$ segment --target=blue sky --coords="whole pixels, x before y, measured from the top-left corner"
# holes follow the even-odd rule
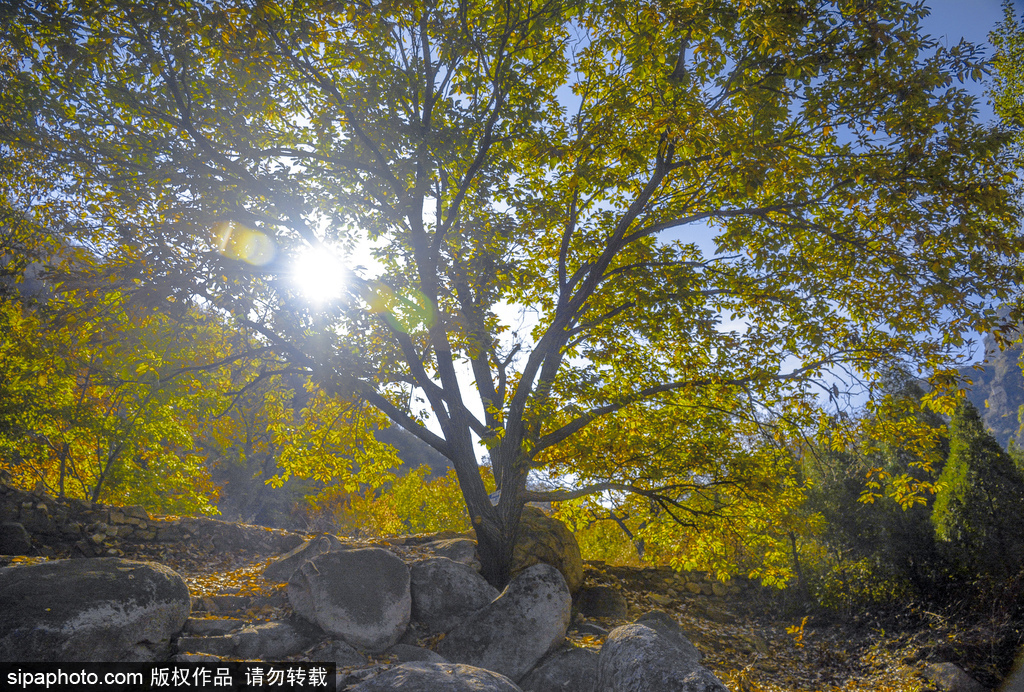
[[[931,9],[931,13],[923,22],[924,31],[936,38],[943,39],[947,45],[955,45],[963,39],[986,47],[986,56],[990,57],[993,49],[988,41],[988,35],[1003,18],[1002,0],[931,0],[925,4]],[[968,86],[979,96],[979,108],[985,116],[991,116],[992,111],[983,94],[984,90],[983,85],[973,84]],[[1013,0],[1019,18],[1024,8],[1024,0]]]
[[[933,12],[925,21],[926,31],[936,37],[948,36],[951,45],[963,38],[976,43],[987,43],[987,34],[1002,18],[1001,0],[931,0],[927,5]],[[1018,0],[1015,4],[1020,12],[1021,2]]]

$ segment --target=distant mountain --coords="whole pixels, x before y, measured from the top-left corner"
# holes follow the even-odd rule
[[[1004,351],[999,350],[994,339],[990,335],[985,337],[984,343],[986,356],[983,370],[967,368],[960,371],[972,380],[973,385],[968,391],[968,397],[980,412],[985,425],[1005,448],[1012,438],[1018,445],[1024,446],[1024,434],[1021,430],[1019,411],[1024,402],[1024,375],[1021,370],[1022,344],[1015,344]]]
[[[425,463],[431,470],[430,477],[432,478],[445,475],[451,467],[450,461],[434,449],[411,433],[396,425],[379,430],[374,435],[379,441],[389,444],[395,448],[402,463],[403,473],[418,468]]]

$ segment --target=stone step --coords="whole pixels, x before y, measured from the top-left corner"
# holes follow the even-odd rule
[[[312,638],[297,631],[290,623],[278,621],[255,623],[238,621],[242,626],[226,634],[192,635],[184,635],[178,638],[177,647],[179,655],[190,654],[254,659],[279,660],[298,653],[312,643]]]
[[[221,657],[209,654],[180,653],[172,657],[172,662],[198,663],[199,662],[219,662],[225,659]]]
[[[231,656],[235,653],[236,644],[232,636],[218,635],[212,636],[183,636],[178,639],[178,649],[179,655],[186,654],[210,654],[216,656]]]
[[[190,617],[186,622],[183,631],[188,634],[200,636],[215,635],[222,635],[239,629],[245,625],[246,621],[239,618],[225,617],[220,617],[198,618]]]
[[[252,598],[248,596],[241,596],[233,595],[220,594],[212,596],[193,597],[192,602],[192,608],[193,612],[227,613],[232,612],[243,612],[251,607],[252,603]]]

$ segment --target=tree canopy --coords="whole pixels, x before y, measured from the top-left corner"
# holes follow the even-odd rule
[[[1009,132],[982,123],[961,81],[982,77],[983,55],[969,43],[948,47],[921,33],[922,7],[897,0],[697,2],[590,0],[271,2],[88,2],[21,3],[4,11],[1,139],[5,155],[37,165],[46,182],[27,211],[102,257],[102,270],[67,278],[66,286],[87,285],[101,272],[135,301],[171,313],[199,304],[227,315],[335,396],[387,416],[451,460],[478,537],[484,573],[495,584],[505,581],[522,503],[608,490],[640,494],[664,509],[711,511],[690,501],[692,488],[752,462],[751,435],[783,450],[789,437],[830,418],[826,404],[897,364],[928,373],[938,386],[957,378],[969,334],[998,328],[996,305],[1013,298],[1021,273]],[[362,237],[373,243],[380,272],[347,268],[342,294],[318,304],[306,300],[291,280],[292,261],[308,250],[344,259]],[[674,420],[716,429],[717,443],[615,447],[617,435],[673,437]],[[588,485],[549,493],[525,490],[528,473],[548,469]],[[492,505],[478,467],[477,440],[486,448],[501,495]],[[597,430],[606,431],[606,454],[589,453]],[[720,442],[736,450],[725,458],[713,456]]]

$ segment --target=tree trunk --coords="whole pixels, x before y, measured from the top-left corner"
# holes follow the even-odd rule
[[[645,543],[643,538],[635,536],[625,523],[625,519],[618,516],[612,509],[608,511],[610,516],[624,533],[634,546],[637,552],[639,560],[642,564],[645,556]],[[639,526],[641,530],[646,526],[646,521]]]
[[[514,533],[510,536],[507,523],[501,522],[496,512],[491,520],[487,520],[475,525],[477,540],[477,550],[481,563],[481,574],[492,585],[499,589],[503,589],[510,579],[514,546]]]
[[[807,586],[800,561],[797,546],[797,538],[793,531],[788,531],[788,537],[790,541],[794,564],[795,571],[797,576],[797,587],[799,595],[806,600],[808,596]]]
[[[94,503],[98,503],[102,488],[112,467],[119,457],[123,448],[123,444],[118,444],[108,443],[110,447],[98,478],[90,500]],[[100,454],[99,449],[96,454]]]
[[[522,510],[524,505],[523,494],[525,490],[526,474],[513,471],[509,464],[504,463],[500,453],[491,460],[495,467],[503,466],[501,476],[503,480],[500,488],[501,492],[497,505],[493,506],[488,498],[487,505],[483,512],[471,513],[477,536],[477,548],[481,563],[481,571],[486,580],[498,589],[504,589],[511,577],[514,551]]]
[[[67,465],[67,460],[70,452],[68,443],[64,442],[61,447],[61,450],[59,455],[60,461],[59,492],[58,497],[63,500],[65,497],[65,481]]]

